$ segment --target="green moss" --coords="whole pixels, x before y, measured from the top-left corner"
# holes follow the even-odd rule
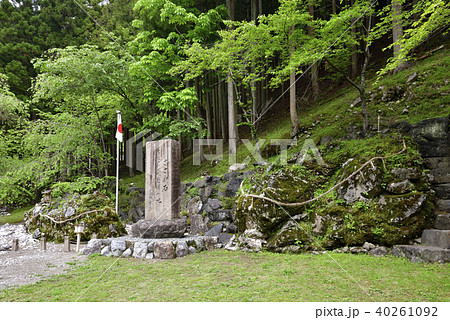
[[[233,209],[236,203],[236,197],[220,197],[219,200],[220,200],[222,204],[222,208],[225,209],[229,210]]]
[[[188,194],[189,198],[194,198],[192,197],[198,196],[199,192],[199,188],[195,187],[190,187],[192,188],[188,188],[186,192]]]
[[[186,217],[187,221],[187,224],[190,225],[191,223],[191,217],[188,211],[181,211],[180,214],[181,217]]]
[[[314,183],[310,183],[309,176],[304,172],[300,175],[298,168],[285,168],[268,172],[260,172],[250,180],[250,186],[249,193],[259,195],[264,195],[272,199],[287,203],[300,202],[307,200],[313,195],[316,187]],[[291,217],[301,213],[305,207],[289,207],[283,208],[271,202],[257,198],[240,196],[237,201],[236,216],[236,220],[238,224],[239,230],[245,230],[244,225],[254,225],[264,234],[269,234],[275,231],[277,227]]]
[[[55,199],[49,204],[41,203],[44,215],[48,215],[57,221],[62,221],[70,219],[65,217],[66,208],[70,207],[75,209],[74,217],[89,211],[90,213],[81,216],[75,220],[71,220],[63,223],[55,223],[46,217],[32,214],[35,209],[25,212],[24,216],[26,225],[29,232],[32,233],[37,229],[44,235],[48,241],[63,242],[65,235],[69,235],[71,239],[75,239],[74,225],[80,223],[85,223],[85,231],[82,235],[82,240],[89,240],[94,232],[100,238],[105,238],[113,236],[118,236],[125,233],[125,229],[116,212],[112,200],[99,192],[80,196],[76,195],[64,198]]]
[[[306,207],[287,207],[283,208],[264,200],[241,196],[237,199],[236,222],[241,231],[250,228],[256,228],[263,233],[268,242],[268,250],[283,251],[280,247],[301,246],[301,250],[318,248],[332,249],[337,247],[362,245],[366,241],[382,245],[406,244],[414,240],[424,229],[429,227],[433,218],[433,198],[428,191],[428,183],[424,175],[419,174],[422,178],[413,181],[416,190],[406,195],[384,195],[383,201],[378,195],[383,189],[379,190],[366,201],[359,201],[347,206],[345,201],[335,200],[332,194]],[[288,203],[304,201],[320,195],[342,178],[345,172],[328,172],[324,175],[301,167],[275,167],[269,171],[258,170],[257,174],[245,186],[246,193],[262,194],[273,199]],[[417,157],[416,150],[409,150],[409,156],[396,157],[390,161],[381,162],[376,165],[384,169],[376,180],[389,182],[391,169],[398,167],[415,167],[421,172],[421,159]],[[289,219],[297,215],[303,217],[296,223]],[[355,163],[363,163],[359,157]],[[382,175],[383,171],[390,173]],[[304,212],[308,215],[299,215]]]

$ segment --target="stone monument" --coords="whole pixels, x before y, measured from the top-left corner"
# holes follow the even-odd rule
[[[180,157],[180,146],[178,141],[166,139],[168,140],[152,141],[146,143],[146,168],[145,173],[146,177],[145,184],[145,220],[167,219],[169,220],[179,218],[179,199],[180,179],[179,175]]]
[[[179,211],[179,203],[180,181],[179,173],[180,159],[180,145],[178,141],[168,139],[166,140],[152,141],[146,143],[146,163],[145,172],[146,176],[145,185],[145,220],[139,221],[133,225],[131,231],[132,235],[145,238],[159,238],[182,237],[187,227],[186,218],[180,218]]]

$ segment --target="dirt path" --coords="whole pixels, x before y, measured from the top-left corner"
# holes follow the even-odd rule
[[[31,237],[31,235],[27,234],[23,225],[6,225],[0,226],[0,248],[11,245],[13,237],[19,239],[19,251],[0,251],[0,290],[13,286],[20,286],[35,283],[49,276],[62,273],[79,264],[86,260],[88,256],[79,255],[74,251],[76,246],[72,245],[72,252],[63,252],[63,244],[47,243],[47,250],[43,251],[39,250],[39,242]]]

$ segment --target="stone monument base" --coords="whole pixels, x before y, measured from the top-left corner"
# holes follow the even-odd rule
[[[186,218],[179,218],[181,219],[163,220],[141,220],[131,226],[131,235],[135,237],[156,239],[163,238],[182,238],[187,230],[187,222]]]

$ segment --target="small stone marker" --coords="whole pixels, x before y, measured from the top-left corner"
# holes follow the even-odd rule
[[[19,249],[19,241],[16,237],[16,239],[13,239],[12,244],[12,251],[18,251]]]
[[[70,238],[67,234],[64,238],[64,252],[68,252],[72,251],[70,249]]]
[[[46,241],[45,237],[41,237],[40,240],[40,249],[41,251],[45,251],[46,249]]]
[[[146,142],[146,168],[145,203],[145,220],[154,220],[161,219],[170,220],[179,218],[179,197],[180,179],[179,175],[180,157],[180,145],[178,141],[168,139],[164,140]]]
[[[50,203],[52,201],[52,197],[51,194],[52,190],[47,190],[42,193],[44,196],[43,202]]]

